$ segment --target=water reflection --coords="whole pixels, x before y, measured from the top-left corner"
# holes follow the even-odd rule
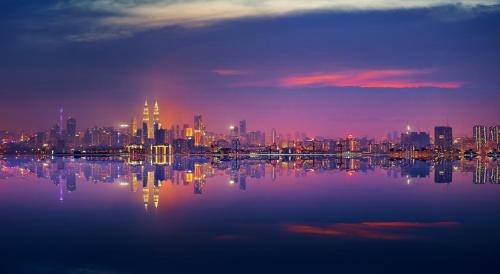
[[[64,191],[71,192],[78,191],[77,178],[84,178],[87,182],[100,183],[115,183],[129,187],[132,192],[142,191],[144,205],[146,209],[152,204],[157,208],[159,201],[159,192],[163,185],[167,184],[193,186],[193,194],[203,194],[207,186],[207,181],[216,176],[226,176],[229,185],[237,185],[241,191],[247,190],[248,178],[257,180],[269,177],[272,181],[276,181],[283,177],[293,176],[298,177],[331,172],[343,172],[347,176],[351,176],[357,173],[369,173],[378,170],[385,170],[387,176],[408,184],[415,178],[429,178],[433,172],[434,183],[453,183],[453,172],[463,172],[471,174],[471,179],[474,184],[483,184],[487,183],[498,184],[500,165],[498,161],[487,159],[481,159],[454,161],[447,160],[429,161],[412,159],[394,160],[384,157],[344,158],[314,157],[284,157],[233,159],[210,158],[200,157],[179,157],[134,158],[126,157],[89,158],[74,159],[70,157],[38,158],[27,157],[6,157],[0,159],[0,179],[19,176],[33,176],[50,179],[59,189],[60,200],[64,200]]]

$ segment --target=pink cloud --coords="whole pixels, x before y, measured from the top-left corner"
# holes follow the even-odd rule
[[[435,228],[448,228],[458,226],[458,222],[447,221],[447,222],[424,223],[414,222],[372,222],[350,223],[343,223],[324,226],[316,226],[301,224],[292,224],[284,225],[283,229],[288,232],[302,234],[336,237],[363,238],[368,239],[391,240],[397,240],[413,238],[415,237],[411,235],[403,232],[410,229]]]
[[[212,70],[212,72],[218,75],[223,76],[232,76],[245,75],[251,73],[251,71],[247,70],[243,70],[227,68],[219,68],[221,69],[216,69]]]
[[[420,79],[421,75],[430,73],[433,70],[419,70],[397,69],[383,69],[381,70],[365,70],[345,71],[329,73],[325,73],[301,75],[282,77],[278,82],[279,87],[289,88],[311,86],[324,86],[347,87],[378,88],[422,88],[426,87],[452,89],[461,87],[461,83],[456,82],[427,81]]]

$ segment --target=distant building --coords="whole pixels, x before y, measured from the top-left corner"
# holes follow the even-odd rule
[[[71,117],[67,119],[66,124],[66,132],[68,136],[69,137],[74,137],[76,135],[76,131],[77,127],[76,119],[75,119]]]
[[[407,132],[401,134],[401,145],[406,149],[416,149],[420,150],[424,149],[430,145],[430,137],[428,133],[424,132]]]
[[[44,132],[38,132],[36,135],[36,146],[39,147],[43,146],[44,142],[45,144],[46,138],[46,133]]]
[[[493,126],[489,127],[489,138],[490,142],[493,147],[496,147],[500,145],[500,127],[498,124],[497,126]]]
[[[146,99],[144,106],[143,115],[142,134],[142,143],[144,144],[148,143],[149,139],[149,133],[150,127],[149,123],[150,119],[149,110],[148,104]]]
[[[240,135],[244,136],[247,133],[246,120],[242,120],[240,121],[239,122],[239,131]]]
[[[161,128],[157,128],[156,130],[155,128],[155,144],[157,145],[161,145],[165,144],[166,130]]]
[[[487,134],[487,127],[482,125],[475,125],[473,128],[473,134],[474,140],[476,147],[477,150],[480,150],[486,147],[488,137]]]
[[[194,130],[198,130],[202,131],[206,129],[205,128],[203,122],[202,115],[195,115],[194,118]]]
[[[176,139],[174,140],[173,141],[173,150],[175,154],[187,154],[188,152],[188,147],[187,140],[183,139]]]
[[[452,128],[447,126],[436,126],[434,132],[434,143],[436,147],[437,148],[443,150],[448,150],[453,148],[453,141]]]

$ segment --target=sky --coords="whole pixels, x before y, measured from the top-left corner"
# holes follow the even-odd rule
[[[95,126],[114,126],[129,122],[132,116],[141,118],[142,106],[147,97],[150,104],[158,99],[163,125],[191,123],[195,114],[202,114],[208,131],[227,132],[228,126],[246,118],[248,130],[263,130],[267,132],[274,128],[283,133],[305,132],[310,136],[341,137],[351,133],[357,136],[382,137],[393,131],[403,131],[408,123],[415,130],[432,132],[435,125],[451,125],[455,135],[471,135],[473,124],[500,125],[500,1],[486,0],[455,1],[447,0],[360,0],[356,1],[296,0],[183,0],[71,0],[67,1],[25,0],[5,0],[0,2],[0,130],[46,130],[58,121],[58,108],[64,107],[65,114],[76,118],[80,130]]]

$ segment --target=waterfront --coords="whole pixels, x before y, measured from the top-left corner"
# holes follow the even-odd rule
[[[172,157],[165,159],[133,159],[120,157],[80,159],[58,157],[38,159],[29,156],[0,158],[0,199],[2,258],[1,271],[5,273],[250,273],[258,272],[327,273],[373,272],[378,273],[475,273],[496,273],[499,236],[500,185],[498,181],[499,162],[487,158],[456,161],[391,160],[384,158],[279,157],[226,160],[215,158]]]

